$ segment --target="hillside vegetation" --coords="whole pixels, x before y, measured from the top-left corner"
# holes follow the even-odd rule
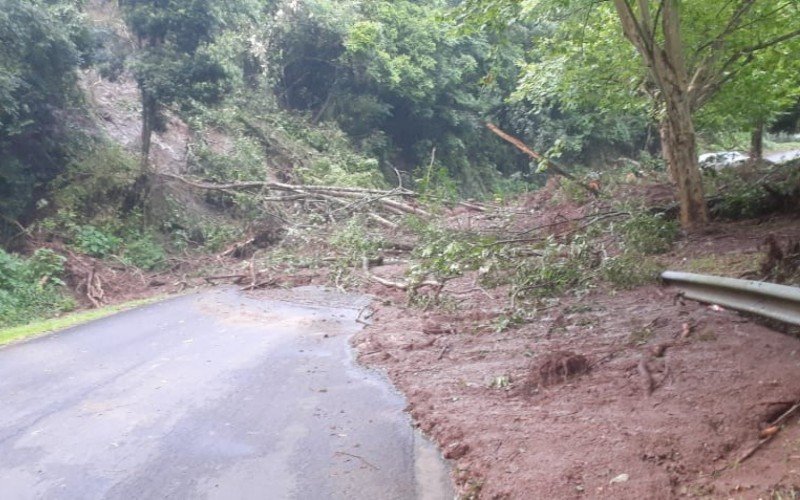
[[[338,285],[353,284],[365,259],[383,258],[386,251],[414,251],[407,289],[481,268],[495,284],[512,284],[512,305],[529,295],[553,294],[599,276],[631,286],[651,278],[658,267],[640,256],[664,251],[685,230],[702,227],[706,218],[740,218],[793,209],[795,174],[754,161],[750,171],[701,174],[695,158],[700,149],[718,144],[763,143],[763,137],[790,139],[798,126],[798,82],[796,5],[784,1],[770,10],[759,2],[733,2],[713,14],[704,2],[687,2],[678,14],[669,2],[610,3],[597,7],[589,2],[246,0],[147,1],[143,0],[0,0],[0,243],[0,327],[161,291],[176,291],[229,274],[259,286],[270,269],[331,268],[330,281]],[[562,238],[466,231],[443,221],[459,211],[508,214],[507,202],[549,184],[546,196],[581,207],[586,224]],[[651,46],[637,41],[630,26],[646,31],[706,87],[688,107],[669,100],[674,86]],[[690,156],[677,156],[671,134],[684,142]],[[649,20],[644,4],[665,17],[663,26]],[[498,137],[493,129],[526,146],[527,154]],[[670,29],[679,16],[679,33]]]

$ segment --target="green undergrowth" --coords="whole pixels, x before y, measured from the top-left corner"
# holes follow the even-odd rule
[[[632,216],[622,211],[618,220],[600,218],[578,231],[558,237],[544,234],[509,240],[502,240],[486,234],[448,229],[438,221],[411,217],[406,219],[404,229],[413,235],[417,243],[410,256],[410,264],[404,280],[410,285],[409,301],[429,306],[431,301],[418,301],[413,285],[428,280],[443,282],[475,271],[480,287],[491,288],[508,285],[511,308],[522,311],[529,304],[570,293],[582,293],[594,287],[604,285],[616,289],[629,289],[656,281],[664,267],[657,256],[670,250],[679,234],[676,224],[658,215],[641,214]],[[354,224],[333,238],[343,258],[339,262],[345,267],[355,267],[363,257],[370,258],[380,253],[381,242],[367,234],[361,225]],[[436,297],[441,302],[446,298]]]
[[[676,270],[700,274],[705,274],[736,278],[741,278],[754,275],[757,271],[760,265],[763,254],[756,252],[748,251],[750,252],[730,252],[722,254],[699,256],[687,259],[683,262],[675,265]]]
[[[34,318],[41,318],[56,315],[74,309],[77,305],[67,292],[65,284],[62,280],[66,258],[49,249],[39,249],[30,258],[24,258],[17,255],[8,253],[0,249],[0,328],[24,324]]]
[[[720,172],[708,172],[705,177],[706,191],[711,201],[711,213],[715,218],[725,220],[739,220],[760,217],[779,212],[793,212],[797,210],[800,191],[800,160],[781,165],[763,165],[747,166],[735,169],[726,169]]]
[[[377,188],[386,187],[378,160],[367,155],[357,152],[348,136],[332,123],[310,124],[305,117],[283,110],[271,99],[243,91],[230,97],[223,103],[212,108],[199,106],[188,120],[193,129],[200,132],[190,147],[190,173],[218,182],[261,181],[277,173],[291,176],[296,183]]]

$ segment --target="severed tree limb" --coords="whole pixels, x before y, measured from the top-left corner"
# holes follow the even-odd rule
[[[362,188],[343,186],[298,185],[270,181],[260,181],[220,184],[204,182],[169,173],[160,173],[159,175],[176,180],[196,188],[208,190],[236,190],[262,188],[267,188],[284,191],[296,191],[301,190],[309,192],[344,193],[367,194],[374,194],[385,195],[392,192],[394,196],[413,197],[417,197],[418,194],[404,188],[391,190],[391,191],[367,188]]]
[[[735,464],[738,465],[751,457],[763,446],[770,441],[777,435],[782,423],[800,410],[800,401],[788,410],[771,423],[768,428],[762,431],[761,438],[756,444],[749,449],[737,460]]]
[[[219,258],[226,257],[233,254],[237,251],[242,249],[253,243],[256,239],[252,237],[242,242],[237,242],[221,253],[217,257]]]
[[[347,207],[358,205],[340,197],[350,198],[354,196],[374,194],[379,196],[375,201],[396,212],[410,213],[429,217],[429,213],[421,209],[387,199],[388,196],[410,196],[414,194],[403,190],[384,191],[369,189],[342,187],[316,186],[298,186],[274,182],[252,182],[228,184],[214,184],[199,182],[172,174],[164,173],[160,175],[178,180],[193,187],[206,190],[228,191],[237,189],[268,188],[296,193],[289,197],[293,200],[307,198],[316,198]],[[381,225],[390,229],[397,229],[398,225],[375,213],[367,212],[367,216]],[[291,201],[284,197],[279,198],[267,198],[268,201]]]
[[[484,207],[477,204],[465,201],[461,201],[457,203],[459,204],[457,205],[462,206],[468,209],[483,213],[487,211],[488,210]]]
[[[643,387],[647,396],[651,396],[655,388],[655,383],[649,368],[646,356],[645,358],[643,356],[638,365],[638,370],[642,378],[643,383]]]
[[[487,122],[486,127],[491,131],[507,142],[513,145],[532,159],[548,163],[548,168],[550,168],[558,174],[577,183],[586,190],[597,197],[597,190],[588,185],[581,182],[576,177],[565,170],[564,167],[554,160],[548,158],[532,150],[523,142],[519,139],[505,132],[494,124]]]
[[[374,275],[370,270],[370,261],[368,258],[364,257],[362,261],[362,265],[364,272],[370,280],[381,285],[405,291],[412,291],[422,287],[429,286],[434,287],[440,290],[444,287],[444,283],[433,280],[424,280],[418,283],[412,283],[405,281],[393,281]]]
[[[389,197],[395,196],[399,193],[394,190],[383,192],[372,197],[360,197],[358,193],[342,193],[341,196],[351,198],[359,198],[352,205],[362,204],[367,205],[373,203],[378,203],[393,212],[401,215],[408,214],[418,215],[424,217],[431,217],[430,213],[420,208],[405,204],[389,199]]]
[[[371,212],[365,214],[371,219],[387,228],[395,230],[400,226],[379,215]],[[319,194],[317,195],[323,198],[334,203],[345,205],[350,205],[347,201],[331,196]]]
[[[276,285],[278,281],[274,277],[266,280],[258,282],[255,282],[250,285],[240,288],[240,291],[251,291],[256,290],[267,287]]]
[[[231,279],[237,282],[243,280],[248,276],[241,274],[236,274],[234,275],[208,276],[204,278],[207,282],[211,283],[211,282],[219,280],[226,280]]]

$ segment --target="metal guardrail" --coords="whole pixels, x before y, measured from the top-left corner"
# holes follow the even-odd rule
[[[716,304],[732,309],[762,316],[795,325],[800,325],[800,288],[770,283],[678,272],[667,271],[662,274],[662,279],[680,290],[686,298],[709,304]]]

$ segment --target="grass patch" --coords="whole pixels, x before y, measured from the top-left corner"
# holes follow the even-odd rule
[[[700,274],[707,274],[726,277],[738,278],[755,272],[759,269],[760,261],[763,255],[759,253],[749,253],[733,252],[727,254],[704,256],[691,259],[677,266],[677,270]]]
[[[0,346],[32,337],[55,332],[107,317],[124,311],[163,300],[164,296],[153,297],[105,307],[100,309],[96,309],[78,312],[51,319],[35,321],[25,325],[17,326],[0,330]]]

